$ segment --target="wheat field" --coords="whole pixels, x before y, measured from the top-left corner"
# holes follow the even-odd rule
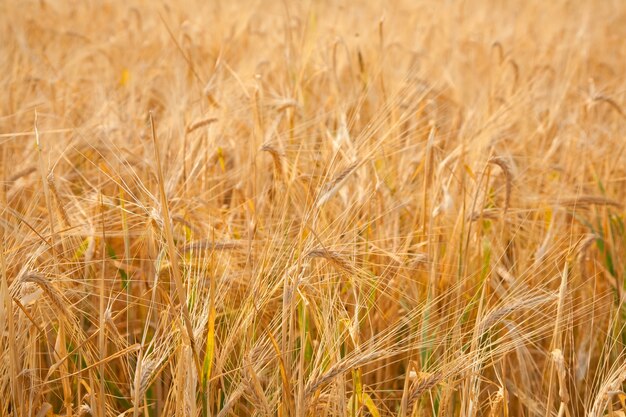
[[[277,1],[111,1],[3,0],[0,11],[0,416],[291,416],[625,417],[626,403],[626,2],[619,0]]]

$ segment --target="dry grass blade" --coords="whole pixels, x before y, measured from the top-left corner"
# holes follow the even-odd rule
[[[187,341],[192,349],[194,361],[196,368],[197,374],[201,375],[201,368],[199,356],[196,346],[191,319],[187,305],[187,296],[185,287],[182,278],[178,261],[178,255],[171,228],[169,210],[161,164],[160,152],[159,152],[155,126],[152,114],[150,114],[150,121],[155,157],[159,189],[159,193],[161,197],[161,206],[163,222],[167,243],[169,258],[172,265],[172,274],[174,278],[175,288],[184,323],[186,330]]]
[[[64,299],[60,291],[55,288],[50,281],[43,276],[35,272],[30,272],[21,277],[21,281],[25,283],[33,283],[39,286],[48,297],[51,303],[57,312],[61,317],[70,317],[70,314],[67,308],[68,304]]]
[[[479,212],[475,212],[470,215],[468,219],[473,222],[479,220],[496,220],[500,218],[503,212],[502,210],[491,208],[493,209],[486,209]]]
[[[71,223],[70,223],[68,215],[62,200],[58,192],[55,181],[53,172],[50,171],[47,178],[48,185],[59,212],[64,223],[65,227],[71,227]]]
[[[16,181],[21,178],[25,177],[29,175],[37,170],[37,166],[30,166],[18,171],[13,174],[8,178],[8,182],[11,183]]]
[[[346,180],[353,174],[360,165],[360,161],[355,161],[350,165],[342,171],[323,187],[323,190],[318,197],[316,205],[318,208],[322,206],[344,185]]]
[[[616,111],[617,111],[622,118],[626,119],[626,114],[618,104],[612,99],[611,98],[600,95],[595,97],[594,96],[594,101],[598,101],[607,103],[608,104]]]
[[[188,133],[190,133],[198,129],[212,124],[217,122],[219,120],[218,119],[214,117],[211,117],[200,120],[199,120],[187,126],[186,131]]]
[[[363,1],[351,8],[334,1],[157,2],[110,0],[106,2],[0,1],[0,303],[0,417],[39,416],[361,417],[365,416],[512,417],[618,416],[626,405],[624,390],[626,231],[626,187],[624,1],[471,1]]]
[[[409,399],[408,403],[410,408],[418,399],[421,395],[434,387],[438,384],[443,380],[443,376],[442,372],[438,371],[433,373],[421,376],[413,385],[410,390]]]
[[[503,212],[505,215],[510,205],[510,201],[512,189],[513,176],[510,161],[502,157],[492,157],[488,162],[495,165],[499,166],[502,170],[504,174],[506,179],[505,200],[504,205]]]
[[[562,198],[554,201],[554,203],[563,207],[572,208],[585,208],[591,205],[610,206],[618,208],[623,208],[623,203],[601,196],[585,195],[581,195],[581,196]]]
[[[307,257],[315,258],[319,258],[326,259],[341,270],[348,273],[354,274],[356,275],[358,273],[354,266],[349,263],[341,254],[335,251],[332,251],[322,248],[312,250],[307,253]]]
[[[494,310],[485,316],[479,327],[479,335],[483,334],[508,315],[515,312],[534,309],[548,303],[551,303],[558,299],[558,295],[543,295],[530,298],[521,299],[519,300],[510,302],[506,305]]]
[[[213,250],[219,251],[224,250],[233,250],[242,248],[243,246],[240,242],[234,241],[226,242],[222,241],[200,240],[185,245],[182,249],[183,252]]]
[[[269,152],[272,157],[276,173],[280,176],[283,172],[283,167],[282,158],[283,156],[281,154],[272,144],[266,143],[259,150]]]
[[[305,389],[305,397],[310,398],[317,390],[337,377],[349,371],[375,361],[390,354],[387,352],[382,351],[378,352],[362,353],[357,356],[345,359],[331,366],[327,371],[308,382]]]

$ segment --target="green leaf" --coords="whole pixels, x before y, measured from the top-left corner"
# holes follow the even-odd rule
[[[371,397],[366,393],[364,392],[363,391],[362,396],[363,403],[368,410],[372,417],[380,417],[380,415],[379,411]]]

